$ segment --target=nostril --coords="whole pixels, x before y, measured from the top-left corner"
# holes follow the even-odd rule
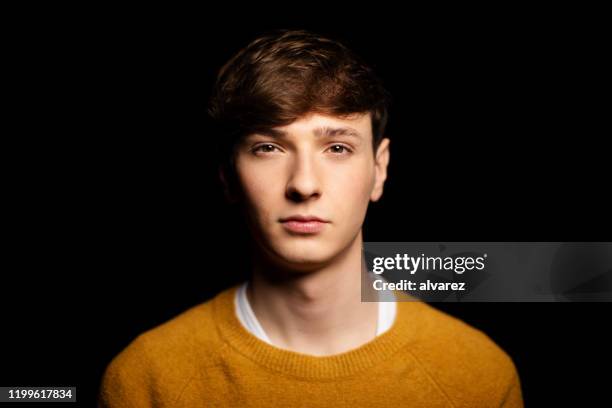
[[[314,190],[312,192],[308,193],[302,192],[297,189],[292,188],[287,191],[287,197],[292,201],[296,202],[300,202],[305,201],[313,197],[317,197],[320,195],[318,191]]]
[[[303,201],[305,198],[306,197],[296,190],[292,189],[287,194],[289,199],[296,202]]]

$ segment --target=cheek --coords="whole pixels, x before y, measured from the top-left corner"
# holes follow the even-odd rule
[[[244,165],[237,167],[238,179],[248,208],[250,213],[257,218],[265,218],[268,210],[272,208],[278,194],[279,186],[278,177],[274,177],[275,171],[270,170],[260,166],[256,171],[251,167]]]
[[[364,161],[343,169],[337,167],[334,171],[335,175],[332,179],[331,185],[329,185],[328,194],[333,195],[336,208],[343,208],[346,214],[352,214],[364,212],[369,202],[370,196],[374,183],[374,172],[373,167],[370,162]]]
[[[329,237],[334,244],[329,247],[334,248],[336,243],[347,243],[347,240],[353,239],[363,225],[368,206],[370,193],[369,176],[368,172],[364,172],[358,175],[354,173],[349,177],[343,177],[338,181],[342,182],[333,190],[332,207],[332,213],[335,223],[334,233]]]

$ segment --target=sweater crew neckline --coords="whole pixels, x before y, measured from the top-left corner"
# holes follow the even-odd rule
[[[279,348],[265,342],[258,338],[243,327],[234,310],[234,298],[240,285],[235,285],[217,296],[213,302],[215,324],[222,339],[238,352],[252,361],[275,371],[303,378],[320,379],[331,379],[348,376],[364,371],[389,358],[409,341],[410,334],[414,327],[409,327],[409,310],[406,304],[411,302],[397,302],[397,313],[394,323],[388,330],[364,344],[354,349],[338,354],[327,356],[313,356]]]

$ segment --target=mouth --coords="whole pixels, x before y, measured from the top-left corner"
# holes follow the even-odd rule
[[[297,215],[289,217],[278,220],[280,221],[284,228],[290,232],[300,234],[316,234],[320,232],[324,229],[326,224],[330,223],[330,221],[314,216],[308,216]]]

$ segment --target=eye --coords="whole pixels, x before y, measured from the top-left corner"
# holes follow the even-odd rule
[[[255,146],[252,150],[253,153],[272,153],[276,150],[280,150],[278,147],[273,144],[272,144],[266,143],[268,144],[261,144],[257,146]]]
[[[332,153],[340,155],[345,154],[352,153],[351,149],[344,145],[339,144],[335,144],[329,147],[329,149]]]

